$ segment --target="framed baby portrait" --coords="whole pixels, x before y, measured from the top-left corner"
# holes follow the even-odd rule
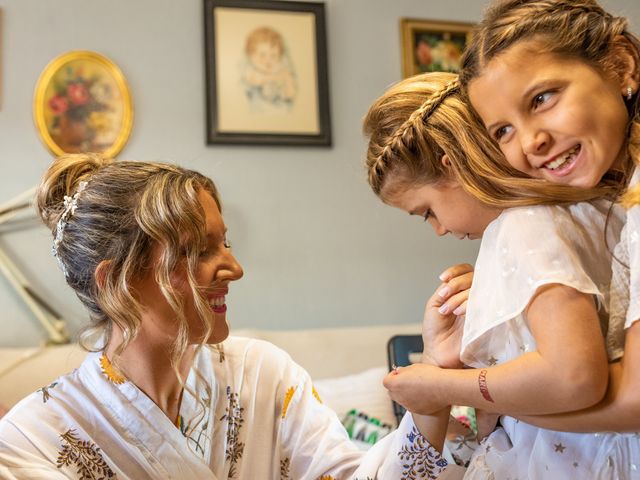
[[[324,3],[274,1],[204,0],[206,73],[207,144],[239,144],[331,146],[331,136]]]
[[[462,53],[470,40],[474,25],[469,23],[450,22],[410,19],[404,18],[400,23],[402,50],[403,77],[407,77],[426,72],[438,71],[455,72],[459,70]]]
[[[109,157],[115,157],[122,149],[129,138],[133,117],[131,97],[128,85],[120,69],[106,57],[92,51],[71,51],[58,56],[47,65],[40,76],[35,89],[33,107],[33,114],[37,130],[43,142],[52,154],[57,156],[66,153],[92,152],[101,153]]]

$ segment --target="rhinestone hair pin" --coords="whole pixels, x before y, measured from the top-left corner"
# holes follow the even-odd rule
[[[75,192],[73,196],[64,195],[64,204],[65,208],[56,226],[56,233],[52,247],[52,254],[56,259],[60,268],[65,276],[67,278],[68,272],[64,264],[61,260],[58,254],[58,249],[63,237],[66,226],[68,221],[75,212],[77,208],[77,201],[80,194],[87,186],[86,180],[79,183],[77,191]]]

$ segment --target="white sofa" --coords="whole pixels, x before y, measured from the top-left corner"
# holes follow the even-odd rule
[[[341,418],[352,407],[391,424],[395,423],[391,403],[380,381],[387,370],[387,341],[395,334],[416,334],[420,332],[420,324],[405,324],[400,325],[277,331],[255,330],[234,330],[231,334],[267,340],[288,352],[296,362],[305,367],[314,379],[315,386],[324,402],[335,410]],[[49,383],[58,376],[72,370],[80,364],[85,354],[76,344],[54,347],[12,348],[0,348],[0,404],[9,407],[28,394]]]

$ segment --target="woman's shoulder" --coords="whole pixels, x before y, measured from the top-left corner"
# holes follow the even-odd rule
[[[237,336],[230,336],[221,343],[210,347],[209,349],[213,358],[214,364],[227,365],[230,369],[247,371],[254,370],[262,374],[266,373],[285,372],[300,374],[303,370],[286,351],[267,341],[259,339]]]
[[[285,351],[272,343],[262,339],[231,335],[220,344],[224,348],[225,352],[228,352],[234,355],[247,355],[272,357],[290,361],[291,359],[290,355]]]
[[[57,437],[60,433],[60,425],[65,415],[77,413],[71,392],[77,391],[78,380],[77,370],[56,379],[48,384],[41,387],[18,402],[9,411],[0,421],[0,439],[10,444],[13,438],[30,438],[34,435],[49,436]],[[63,410],[69,410],[66,414]]]

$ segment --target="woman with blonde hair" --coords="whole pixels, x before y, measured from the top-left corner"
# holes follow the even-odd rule
[[[449,405],[467,405],[504,415],[500,427],[475,451],[464,474],[464,478],[613,478],[630,476],[634,466],[622,461],[628,451],[631,459],[640,454],[635,436],[606,433],[595,435],[558,432],[515,420],[522,415],[550,415],[583,409],[600,402],[608,385],[607,354],[614,356],[622,343],[605,345],[603,334],[610,327],[607,316],[612,259],[608,246],[617,243],[623,215],[602,197],[616,193],[608,184],[580,190],[524,177],[506,164],[462,95],[457,77],[449,74],[426,74],[404,80],[388,89],[371,107],[363,123],[369,142],[367,164],[371,188],[385,203],[425,219],[440,236],[450,233],[458,238],[482,238],[471,291],[466,293],[460,279],[466,268],[458,266],[446,271],[438,291],[427,302],[423,332],[426,354],[423,363],[399,369],[384,380],[392,398],[416,414],[431,415],[434,428],[424,434],[435,448],[440,448],[443,428],[437,428],[438,419],[444,424]],[[618,466],[613,475],[606,460],[608,455]],[[460,319],[461,309],[468,294],[465,319]]]
[[[101,336],[84,336],[84,344],[92,351],[78,369],[53,381],[17,404],[0,422],[0,477],[4,479],[64,478],[197,479],[297,479],[401,478],[420,469],[423,453],[428,449],[409,415],[396,433],[387,436],[365,454],[352,444],[336,415],[322,403],[307,373],[284,352],[263,341],[229,336],[226,299],[231,283],[241,278],[243,271],[229,248],[219,195],[212,180],[196,172],[168,164],[108,160],[95,155],[78,154],[61,157],[52,163],[38,188],[37,203],[39,214],[54,234],[53,251],[67,282],[90,313],[91,331]]]

